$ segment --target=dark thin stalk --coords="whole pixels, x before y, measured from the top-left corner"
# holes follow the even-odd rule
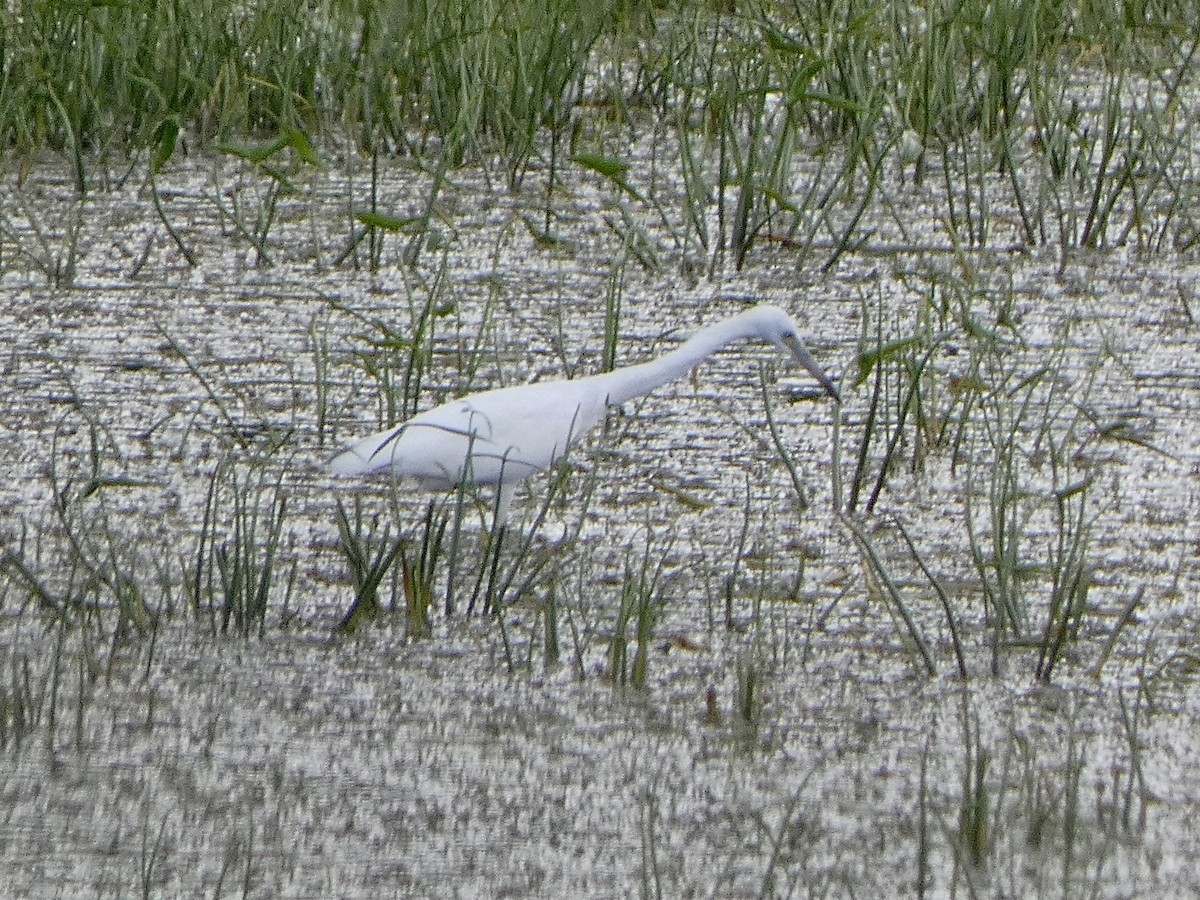
[[[918,566],[929,581],[941,603],[950,633],[959,673],[963,679],[969,678],[965,662],[965,658],[958,627],[953,615],[949,598],[938,580],[929,569],[917,549],[910,536],[904,528],[897,517],[893,517],[893,521],[899,532],[908,546],[912,555]]]

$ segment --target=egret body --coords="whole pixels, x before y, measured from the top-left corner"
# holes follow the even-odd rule
[[[504,522],[515,485],[537,472],[546,470],[565,455],[570,445],[603,421],[607,408],[648,393],[688,372],[724,346],[737,340],[755,338],[773,344],[803,366],[835,400],[839,399],[838,389],[805,347],[796,323],[781,309],[764,303],[699,331],[678,348],[648,362],[573,380],[554,380],[473,393],[416,415],[396,426],[361,439],[331,461],[330,470],[337,475],[357,475],[390,469],[396,478],[411,478],[431,487],[448,489],[464,483],[498,487],[497,522]]]

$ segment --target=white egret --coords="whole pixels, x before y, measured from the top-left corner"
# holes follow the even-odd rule
[[[681,376],[726,345],[740,339],[757,338],[775,345],[807,370],[835,400],[839,400],[838,389],[807,350],[795,322],[779,307],[762,304],[701,330],[676,349],[648,362],[573,380],[553,380],[473,393],[414,416],[401,424],[359,440],[331,461],[330,470],[337,475],[358,475],[388,469],[398,478],[411,478],[433,488],[450,489],[464,483],[498,487],[496,524],[505,522],[514,487],[533,473],[546,470],[564,456],[571,444],[601,422],[608,408],[649,392]]]

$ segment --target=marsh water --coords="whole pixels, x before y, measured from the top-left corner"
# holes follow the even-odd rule
[[[1142,253],[1132,239],[1104,251],[1023,246],[1001,213],[984,251],[948,241],[927,190],[896,169],[859,242],[826,269],[836,242],[761,241],[742,267],[674,239],[655,212],[582,170],[548,198],[535,179],[513,189],[468,169],[447,177],[381,161],[377,206],[399,217],[420,216],[436,192],[426,227],[361,233],[371,162],[351,156],[299,177],[293,194],[242,161],[203,155],[179,159],[157,182],[161,215],[144,174],[112,179],[83,196],[53,163],[6,183],[3,259],[0,535],[6,548],[0,650],[5,735],[0,753],[0,893],[9,896],[1137,896],[1196,895],[1200,769],[1195,682],[1200,501],[1195,261],[1184,255]],[[519,497],[499,569],[516,573],[494,612],[466,611],[474,584],[487,576],[486,513],[467,497],[459,542],[436,557],[428,637],[412,634],[403,585],[390,575],[381,589],[382,614],[345,635],[335,629],[355,597],[336,522],[336,503],[360,509],[365,533],[410,534],[415,557],[430,500],[451,516],[457,501],[386,480],[335,481],[322,464],[354,436],[468,390],[601,371],[607,345],[619,365],[651,358],[699,327],[762,299],[790,309],[844,389],[840,412],[767,347],[733,346],[686,378],[620,410],[572,456],[561,479],[534,479]],[[224,621],[222,577],[242,535],[262,565],[276,511],[280,530],[262,619]],[[613,660],[627,598],[642,597],[652,614],[640,685]],[[1001,628],[991,596],[1019,597],[1020,622]],[[1052,617],[1054,596],[1080,603],[1068,621]],[[839,512],[856,492],[859,540]],[[881,346],[885,377],[860,361]]]

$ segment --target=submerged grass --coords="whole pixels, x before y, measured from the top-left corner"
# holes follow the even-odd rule
[[[918,674],[956,668],[963,682],[983,675],[980,656],[1018,655],[1034,680],[1064,682],[1088,636],[1097,637],[1096,539],[1108,501],[1104,442],[1122,437],[1093,410],[1107,356],[1079,375],[1068,328],[1038,348],[1022,332],[1016,293],[979,278],[972,247],[1051,245],[1065,264],[1075,250],[1126,244],[1151,252],[1192,249],[1200,233],[1192,143],[1196,37],[1187,12],[1167,3],[1122,12],[1096,4],[961,2],[725,5],[694,0],[673,6],[462,0],[444,5],[285,2],[274,4],[29,4],[4,10],[0,135],[19,181],[47,148],[67,156],[75,196],[63,221],[46,224],[17,192],[0,201],[0,264],[27,269],[64,294],[76,283],[87,195],[104,188],[115,162],[148,160],[151,192],[169,241],[194,265],[193,240],[158,188],[192,143],[224,154],[208,209],[259,266],[286,256],[284,208],[293,196],[315,194],[327,159],[370,160],[370,185],[351,180],[334,264],[402,272],[408,308],[391,322],[331,302],[309,329],[317,443],[340,441],[339,400],[362,387],[377,397],[376,424],[389,426],[428,405],[434,367],[457,369],[438,389],[456,391],[494,358],[486,339],[526,292],[503,285],[513,227],[504,230],[484,266],[492,291],[477,331],[465,334],[444,248],[457,240],[455,167],[471,162],[538,208],[514,212],[542,246],[569,253],[557,206],[591,195],[568,161],[596,182],[620,250],[605,293],[599,369],[615,367],[634,305],[626,294],[630,259],[656,275],[673,252],[685,274],[750,266],[762,248],[780,247],[829,269],[872,246],[877,215],[906,230],[896,173],[923,184],[949,246],[947,271],[896,272],[913,302],[881,296],[862,306],[858,377],[843,384],[846,414],[836,421],[833,498],[860,563],[816,587],[827,595],[798,616],[809,549],[754,536],[771,528],[748,474],[741,522],[724,523],[733,556],[710,565],[709,638],[748,646],[713,658],[732,669],[727,713],[714,686],[695,712],[710,732],[727,719],[745,759],[799,737],[779,725],[789,667],[819,679],[807,666],[814,639],[842,598],[877,600]],[[18,749],[40,735],[53,750],[70,728],[82,736],[94,682],[144,646],[148,681],[162,618],[187,604],[213,630],[252,636],[287,618],[299,566],[283,562],[295,508],[278,441],[251,423],[255,392],[159,328],[165,347],[200,385],[221,452],[181,567],[178,547],[133,547],[111,499],[140,488],[122,476],[117,442],[95,414],[81,419],[75,469],[52,476],[50,517],[32,538],[6,536],[0,559],[0,601],[46,624],[47,642],[11,650],[0,664],[0,749]],[[489,505],[465,490],[425,507],[414,528],[399,513],[419,506],[393,494],[393,521],[337,507],[338,541],[353,584],[347,630],[389,590],[411,638],[430,636],[440,605],[445,621],[485,612],[510,669],[551,671],[567,655],[574,675],[660,692],[656,648],[694,645],[660,636],[671,542],[647,537],[644,553],[583,553],[579,539],[604,463],[562,466],[519,524],[475,539],[463,522]],[[1119,757],[1089,806],[1089,755],[1071,720],[1065,753],[1050,757],[1017,728],[964,706],[957,768],[947,775],[927,737],[921,760],[917,889],[981,891],[986,869],[1030,858],[1071,886],[1090,887],[1109,861],[1091,828],[1125,839],[1141,833],[1154,798],[1144,758],[1151,675],[1117,697]],[[822,835],[796,792],[777,823],[760,816],[754,845],[767,854],[762,896],[799,881]],[[922,475],[942,471],[958,479],[951,512],[965,552],[957,559],[929,554],[936,539],[919,531]],[[645,894],[670,894],[674,836],[656,794],[647,794],[640,823]],[[143,819],[139,882],[151,894],[175,865],[158,815]],[[1140,627],[1144,589],[1128,594],[1089,671],[1097,675]],[[802,516],[824,515],[772,412],[763,378],[771,443],[786,466]],[[389,195],[379,171],[391,154],[413,156],[429,178],[416,200]],[[249,891],[260,863],[253,820],[246,838],[231,834],[216,893],[238,868]],[[649,124],[668,146],[650,161],[627,157],[629,138]],[[546,517],[570,508],[562,539],[542,538]],[[349,354],[335,349],[348,316],[362,326]],[[741,617],[735,603],[754,576],[753,606]],[[791,627],[805,620],[804,651],[792,653]],[[563,353],[564,368],[580,374],[592,363]]]
[[[647,687],[650,656],[650,646],[655,627],[661,615],[662,599],[659,595],[665,557],[665,549],[655,548],[648,537],[640,560],[630,553],[626,558],[616,618],[609,645],[606,676],[613,685],[643,689]]]
[[[379,514],[373,516],[369,529],[365,524],[361,500],[355,497],[353,519],[339,500],[336,511],[339,536],[339,548],[345,558],[355,593],[352,602],[334,630],[338,633],[352,633],[363,623],[376,617],[380,611],[379,590],[394,561],[402,551],[405,541],[404,537],[390,538],[388,527],[379,525]]]
[[[211,474],[203,518],[192,560],[185,563],[185,578],[193,611],[208,616],[213,633],[233,631],[243,636],[263,636],[270,601],[277,596],[278,560],[284,535],[287,496],[282,486],[284,468],[269,458],[243,462],[231,457],[218,464]],[[297,571],[294,563],[287,580],[280,615],[285,618]]]

